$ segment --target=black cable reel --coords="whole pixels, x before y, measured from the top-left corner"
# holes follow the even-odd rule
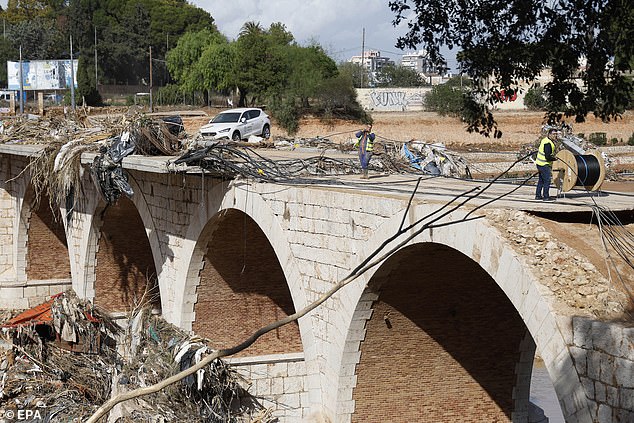
[[[552,167],[555,184],[560,191],[565,192],[569,191],[574,187],[583,187],[589,191],[598,191],[605,179],[606,173],[605,163],[601,153],[596,150],[588,154],[575,154],[567,149],[563,149],[556,154],[557,160],[554,162]]]

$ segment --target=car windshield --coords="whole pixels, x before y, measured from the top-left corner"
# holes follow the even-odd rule
[[[230,112],[226,113],[223,113],[219,114],[212,119],[211,123],[233,123],[238,122],[241,115],[241,113],[235,113]]]

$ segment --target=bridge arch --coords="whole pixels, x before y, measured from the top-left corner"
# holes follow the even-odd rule
[[[81,240],[80,252],[83,256],[83,274],[74,283],[82,286],[74,286],[75,291],[92,300],[98,304],[97,291],[108,287],[99,281],[106,274],[113,271],[120,272],[120,283],[134,290],[123,294],[123,298],[108,298],[109,304],[115,304],[118,312],[130,306],[128,295],[140,295],[146,284],[140,279],[151,277],[151,283],[156,284],[156,289],[152,288],[153,300],[149,302],[160,308],[162,298],[159,273],[162,268],[163,259],[159,239],[150,210],[142,190],[133,175],[129,174],[129,183],[135,193],[131,199],[121,196],[115,205],[107,206],[95,191],[96,201],[87,201],[87,218],[83,225],[85,235]],[[104,227],[110,232],[108,240],[102,239]],[[118,213],[112,218],[108,218],[107,213]],[[118,257],[114,257],[113,247],[119,252]],[[107,251],[102,250],[106,244],[110,244]],[[125,227],[122,231],[118,226]],[[116,296],[113,290],[112,295]]]
[[[390,286],[385,281],[398,274],[400,267],[413,273],[412,263],[423,262],[427,268],[433,267],[432,275],[445,283],[452,280],[443,276],[442,272],[453,272],[458,264],[467,267],[471,273],[488,286],[487,292],[497,297],[495,304],[506,309],[507,313],[516,316],[511,320],[516,327],[513,343],[519,354],[516,362],[521,370],[512,377],[508,376],[506,383],[515,382],[514,391],[507,391],[506,408],[509,421],[522,421],[527,411],[527,399],[532,361],[532,351],[537,350],[544,361],[552,380],[565,416],[572,422],[591,422],[588,404],[556,316],[551,309],[549,294],[543,290],[530,271],[530,266],[509,247],[498,231],[483,220],[476,220],[432,229],[417,235],[382,263],[365,274],[363,282],[346,287],[346,293],[356,305],[354,313],[348,317],[344,353],[341,360],[336,392],[337,420],[354,421],[355,402],[362,398],[364,387],[354,391],[365,380],[356,371],[363,371],[363,344],[366,336],[373,335],[380,325],[387,328],[391,315],[400,323],[410,320],[419,328],[424,324],[406,303],[416,299],[416,294],[409,298],[399,297],[398,293],[386,294],[380,290]],[[376,230],[372,238],[361,247],[360,259],[367,257],[390,236],[397,232],[401,226],[402,217],[397,214]],[[413,209],[407,217],[409,223],[434,211],[432,207],[423,205]],[[417,260],[420,255],[429,253],[445,255],[454,259],[443,266],[439,260],[433,261]],[[457,222],[465,216],[465,212],[454,212],[442,220]],[[402,283],[414,285],[417,278],[408,275]],[[451,311],[444,310],[448,320],[453,318]],[[511,395],[517,400],[509,406]],[[406,311],[392,314],[400,308]],[[374,315],[374,306],[380,315]],[[368,346],[374,342],[368,339]]]
[[[200,275],[210,233],[217,229],[220,219],[228,214],[240,213],[240,220],[250,220],[265,236],[279,264],[290,294],[294,310],[299,310],[307,304],[302,275],[292,254],[287,236],[269,202],[261,195],[249,189],[250,185],[247,181],[220,183],[208,190],[192,218],[182,250],[182,255],[187,262],[176,276],[175,280],[184,282],[183,287],[175,287],[174,323],[185,329],[192,330],[195,317],[194,311],[197,298],[197,291],[200,281]],[[307,363],[316,352],[315,343],[308,318],[299,319],[299,332],[305,359]],[[319,395],[319,389],[315,389],[315,395]],[[319,383],[312,385],[317,387]]]
[[[22,206],[20,216],[20,224],[18,230],[18,240],[26,245],[25,253],[26,263],[26,280],[71,279],[71,268],[67,238],[61,210],[52,210],[48,196],[41,192],[40,199],[35,198],[35,193],[31,185],[27,190]]]

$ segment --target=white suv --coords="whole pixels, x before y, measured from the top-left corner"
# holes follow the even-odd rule
[[[228,138],[234,141],[239,141],[243,139],[247,139],[253,135],[261,136],[267,140],[270,136],[270,117],[259,108],[237,108],[224,111],[218,114],[205,125],[200,128],[200,133],[203,137],[208,138],[217,139]]]

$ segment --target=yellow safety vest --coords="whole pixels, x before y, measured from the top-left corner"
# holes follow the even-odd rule
[[[544,137],[541,141],[540,144],[535,162],[537,165],[542,166],[547,165],[551,166],[553,161],[547,161],[545,154],[545,145],[550,143],[551,147],[551,153],[554,157],[555,148],[554,143],[548,137]]]
[[[373,150],[373,137],[371,132],[364,131],[360,131],[362,132],[360,136],[358,138],[356,143],[355,144],[355,148],[357,148],[361,145],[361,149],[368,152],[372,152]],[[364,143],[365,140],[365,145]]]

